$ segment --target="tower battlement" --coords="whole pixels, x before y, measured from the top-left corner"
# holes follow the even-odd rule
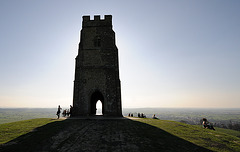
[[[112,15],[104,15],[104,19],[101,19],[100,15],[94,15],[94,20],[92,20],[91,21],[90,16],[83,16],[82,27],[87,27],[102,26],[108,26],[112,27]]]

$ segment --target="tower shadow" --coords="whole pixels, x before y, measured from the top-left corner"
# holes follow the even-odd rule
[[[141,151],[149,151],[153,152],[158,151],[199,151],[203,152],[212,151],[202,147],[201,147],[185,140],[171,134],[163,130],[153,126],[144,123],[124,118],[126,119],[67,119],[62,121],[58,121],[50,123],[38,128],[31,132],[16,138],[11,141],[0,146],[0,152],[21,151],[29,152],[36,151],[59,151],[63,152],[68,151],[128,151],[134,152]]]

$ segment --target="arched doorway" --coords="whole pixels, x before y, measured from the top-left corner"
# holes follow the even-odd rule
[[[97,106],[96,108],[96,106],[97,102],[101,102],[102,104],[102,109],[101,107],[102,111],[102,115],[104,115],[104,98],[101,92],[97,91],[96,91],[92,94],[91,99],[91,115],[96,115]]]

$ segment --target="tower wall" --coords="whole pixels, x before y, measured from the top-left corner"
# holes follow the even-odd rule
[[[112,29],[112,15],[105,15],[105,19],[100,19],[100,16],[94,16],[94,20],[90,20],[90,16],[83,16],[81,35],[80,40],[78,54],[76,58],[75,77],[74,84],[73,107],[73,116],[81,116],[94,115],[94,107],[96,109],[95,100],[101,100],[103,107],[103,115],[108,116],[122,116],[121,97],[121,92],[119,75],[118,54],[118,50],[115,43],[115,33]]]

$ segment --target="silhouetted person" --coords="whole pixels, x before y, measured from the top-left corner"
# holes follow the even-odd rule
[[[138,117],[140,118],[140,113],[138,113]]]
[[[63,111],[62,116],[65,117],[66,117],[67,113],[67,109],[66,109],[64,110]]]
[[[60,105],[59,104],[57,112],[56,116],[57,114],[58,118],[59,119],[62,107],[61,109]]]
[[[70,113],[69,109],[67,109],[66,112],[66,116],[69,117]]]
[[[71,117],[73,109],[72,105],[70,105],[70,109],[69,114]]]

